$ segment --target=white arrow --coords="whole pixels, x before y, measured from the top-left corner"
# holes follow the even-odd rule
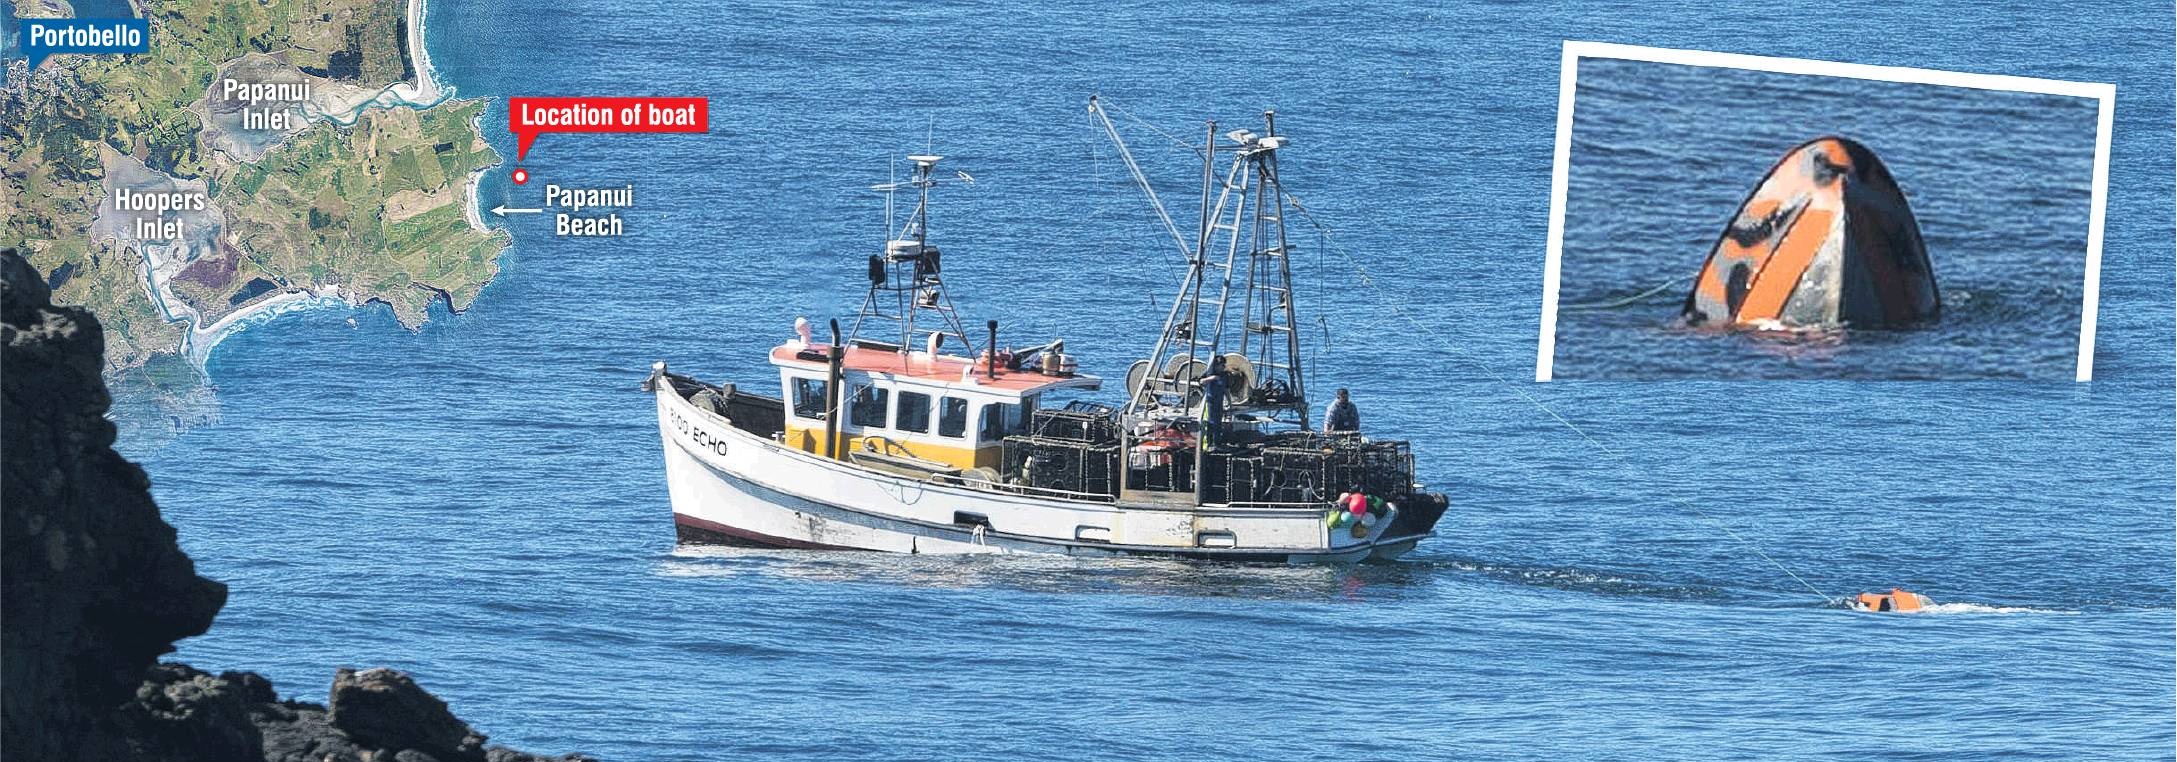
[[[541,209],[510,208],[502,205],[492,208],[491,212],[498,216],[504,217],[510,214],[532,214],[541,213]]]

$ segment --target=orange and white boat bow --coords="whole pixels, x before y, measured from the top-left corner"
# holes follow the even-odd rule
[[[1889,593],[1861,593],[1851,602],[1854,608],[1862,611],[1892,613],[1903,613],[1916,612],[1934,604],[1926,596],[1894,587]]]
[[[1797,146],[1775,165],[1736,212],[1708,256],[1681,311],[1689,325],[1767,330],[1840,327],[1905,328],[1937,318],[1941,301],[1918,225],[1904,194],[1879,158],[1865,146],[1842,137],[1825,137]]]

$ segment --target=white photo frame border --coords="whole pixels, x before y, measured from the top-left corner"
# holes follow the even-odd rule
[[[2068,96],[2097,100],[2098,107],[2081,318],[2075,380],[2084,383],[2092,378],[2100,269],[2103,246],[2108,173],[2116,87],[2109,84],[1739,54],[1585,41],[1563,41],[1541,314],[1535,380],[1542,383],[1552,379],[1565,212],[1578,62],[1587,57],[1697,66]]]

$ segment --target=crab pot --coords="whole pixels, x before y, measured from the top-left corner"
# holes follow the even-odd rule
[[[1117,495],[1118,448],[1116,444],[1104,444],[1035,436],[1016,436],[1005,439],[1006,473],[1016,475],[1025,486],[1097,494]]]
[[[1135,489],[1172,492],[1192,491],[1196,449],[1190,448],[1165,451],[1130,463],[1131,483]]]
[[[1118,427],[1109,414],[1096,412],[1064,409],[1039,409],[1034,412],[1030,430],[1034,436],[1040,438],[1100,443],[1116,443],[1119,437]]]
[[[1263,470],[1277,478],[1260,491],[1276,502],[1303,502],[1326,499],[1359,485],[1365,493],[1395,499],[1408,493],[1412,483],[1412,459],[1407,443],[1394,441],[1363,442],[1356,436],[1311,437],[1304,439],[1288,439],[1289,444],[1304,444],[1312,446],[1273,446],[1262,449]],[[1257,482],[1270,481],[1262,477],[1255,477]]]

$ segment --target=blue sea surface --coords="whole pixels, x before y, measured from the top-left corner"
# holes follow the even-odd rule
[[[130,0],[66,0],[73,11],[73,16],[79,18],[132,18],[138,16]]]
[[[654,0],[578,4],[433,3],[428,34],[433,61],[463,96],[693,94],[711,99],[708,136],[544,135],[527,160],[528,186],[488,176],[481,205],[536,205],[545,183],[637,188],[625,239],[560,239],[536,216],[507,221],[516,243],[472,309],[407,333],[385,309],[304,312],[230,338],[209,360],[222,417],[166,444],[133,446],[184,546],[233,595],[213,628],[177,654],[204,669],[260,669],[288,694],[317,700],[338,664],[407,669],[499,744],[620,759],[2171,759],[2173,747],[2173,471],[2171,13],[2152,3],[2085,14],[1943,3],[1388,6],[1199,2],[950,7],[908,2],[733,4]],[[1278,110],[1285,182],[1334,233],[1294,239],[1317,388],[1351,387],[1372,435],[1412,439],[1422,479],[1453,498],[1439,535],[1393,566],[1286,568],[1035,558],[956,558],[675,548],[652,402],[635,388],[653,359],[706,378],[766,384],[765,349],[790,336],[793,318],[848,315],[883,227],[880,183],[903,154],[932,149],[977,180],[939,188],[932,222],[956,301],[1021,344],[1062,336],[1087,370],[1115,375],[1148,350],[1183,265],[1083,107],[1094,91],[1169,134],[1194,137],[1206,117],[1252,128],[1264,107]],[[2118,83],[2096,381],[1528,381],[1537,338],[1561,40],[1581,39]],[[1119,125],[1184,220],[1199,169],[1186,150],[1124,116]],[[1961,606],[1917,617],[1856,614],[1827,604],[1781,568],[1831,597],[1900,585]],[[487,137],[511,158],[503,103],[485,116]]]
[[[1554,377],[1708,377],[1969,379],[1988,378],[2074,379],[2079,345],[2099,101],[2088,98],[1598,58],[1581,60],[1570,154]],[[1794,338],[1686,329],[1678,318],[1692,281],[1741,203],[1790,149],[1824,135],[1842,135],[1871,148],[1902,188],[1921,229],[1943,302],[1940,321],[1910,330],[1852,330]]]
[[[14,4],[4,0],[0,0],[0,62],[10,61],[21,57],[21,35],[19,23]]]

